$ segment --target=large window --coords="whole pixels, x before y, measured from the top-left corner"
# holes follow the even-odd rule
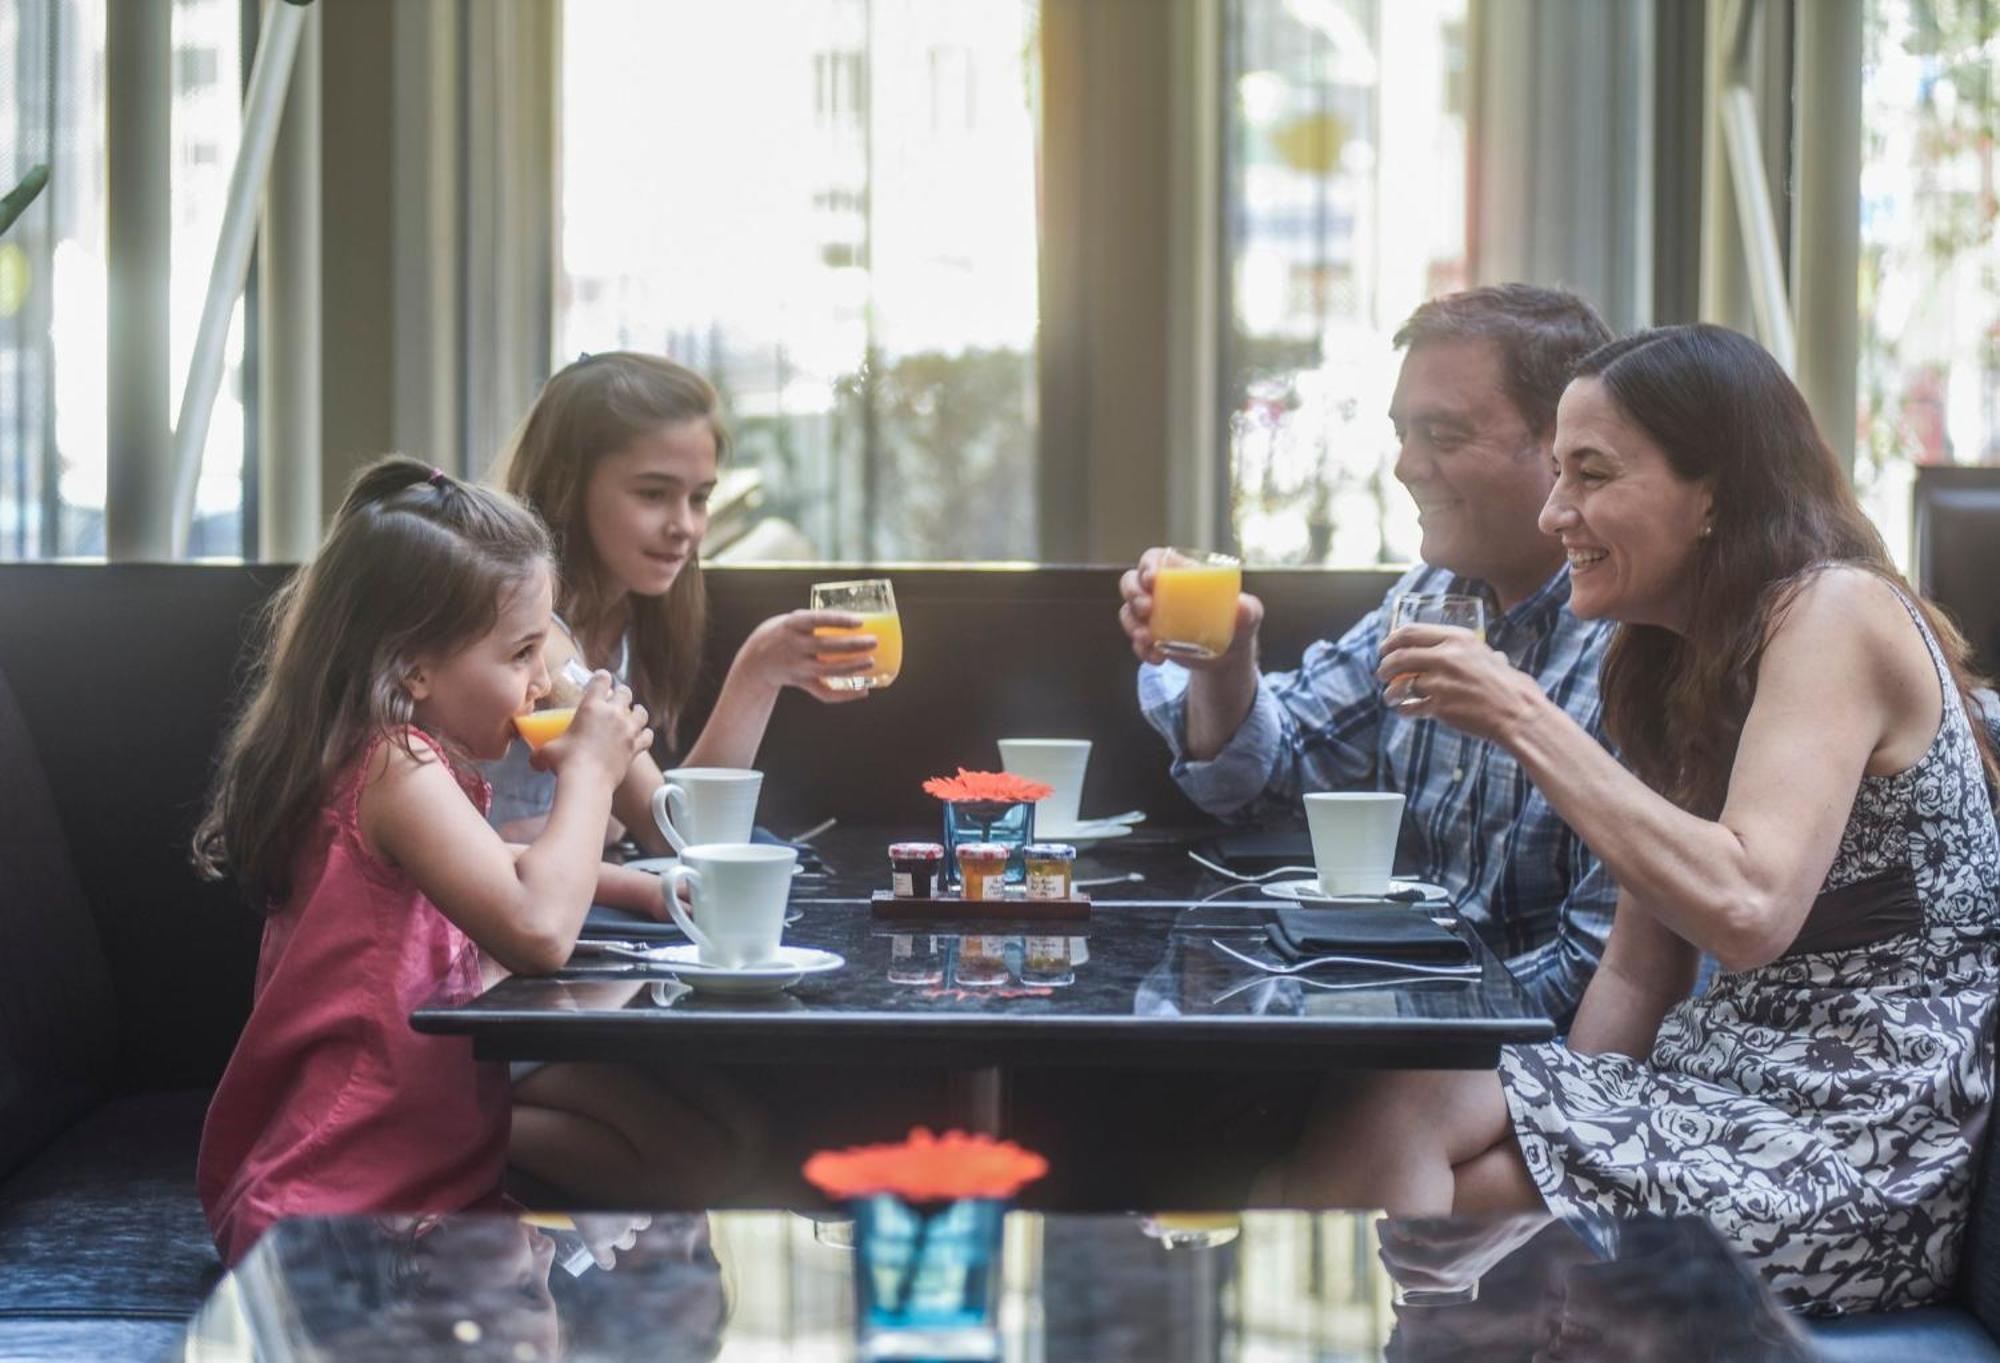
[[[0,242],[0,557],[26,558],[73,552],[94,533],[100,549],[105,423],[105,263],[103,104],[103,0],[23,0],[0,7],[0,181],[10,190],[36,163],[50,166],[50,186]]]
[[[0,6],[0,177],[10,189],[33,164],[48,163],[52,180],[41,198],[0,242],[0,558],[103,554],[106,486],[107,304],[105,109],[105,0],[13,0]],[[224,194],[240,136],[242,53],[239,0],[173,0],[171,65],[171,400],[177,412],[216,241]],[[190,544],[193,555],[240,554],[245,427],[241,387],[241,307],[211,425]]]
[[[942,560],[1035,557],[1038,38],[1035,0],[568,0],[563,9],[561,251],[556,324],[557,361],[616,346],[663,352],[709,375],[723,392],[739,453],[724,477],[709,552],[723,558]]]
[[[1236,542],[1262,562],[1353,567],[1410,560],[1418,541],[1413,508],[1390,474],[1396,448],[1385,413],[1399,363],[1390,337],[1417,303],[1465,284],[1466,86],[1465,0],[1235,0],[1230,7],[1225,115],[1227,286],[1224,393],[1229,412],[1230,516]]]
[[[242,0],[174,0],[171,150],[172,255],[170,360],[172,419],[177,422],[240,139],[244,61],[240,21]],[[214,402],[204,450],[188,549],[190,556],[237,556],[245,553],[242,510],[248,433],[243,386],[244,304],[240,296],[233,311],[221,385]]]
[[[2000,10],[1976,0],[1868,0],[1865,39],[1861,248],[1859,416],[1855,477],[1864,502],[1900,561],[1908,558],[1911,477],[1919,463],[2000,463],[2000,242],[1996,242],[2000,177],[1994,134],[2000,131]]]

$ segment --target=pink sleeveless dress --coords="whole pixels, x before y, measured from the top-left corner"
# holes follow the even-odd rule
[[[408,1024],[409,1013],[441,989],[448,1000],[470,999],[482,989],[480,949],[430,902],[406,875],[367,851],[357,823],[361,781],[383,740],[379,738],[339,782],[296,862],[290,897],[268,918],[262,939],[252,1012],[207,1112],[196,1172],[200,1197],[224,1261],[233,1265],[271,1223],[285,1216],[371,1212],[446,1212],[499,1203],[509,1132],[509,1087],[504,1065],[475,1062],[468,1039],[418,1035]],[[406,732],[432,749],[483,813],[490,795],[478,774],[457,768],[433,738],[412,727]]]

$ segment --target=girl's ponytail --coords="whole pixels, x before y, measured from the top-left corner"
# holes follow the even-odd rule
[[[450,482],[448,475],[430,465],[405,456],[390,455],[370,466],[355,478],[334,518],[334,524],[338,525],[364,508],[382,503],[415,487],[435,484],[441,486]]]

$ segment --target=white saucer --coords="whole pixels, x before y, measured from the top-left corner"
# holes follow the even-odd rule
[[[1259,888],[1268,896],[1298,902],[1311,902],[1337,904],[1372,904],[1381,901],[1381,895],[1351,895],[1329,896],[1322,893],[1316,878],[1302,878],[1262,884]],[[1425,897],[1410,906],[1415,907],[1449,900],[1449,893],[1440,885],[1411,878],[1397,877],[1392,882],[1391,889],[1416,889]]]
[[[1132,832],[1134,824],[1107,820],[1081,821],[1066,831],[1052,831],[1036,829],[1035,841],[1066,843],[1077,846],[1093,845],[1099,842],[1126,836]]]
[[[670,854],[663,856],[636,858],[625,861],[622,865],[627,868],[653,874],[661,874],[671,867],[677,865],[679,859],[677,855]],[[791,873],[796,876],[802,873],[803,867],[795,864]]]
[[[701,964],[698,948],[690,944],[661,947],[647,953],[648,961],[671,968],[679,979],[699,992],[746,995],[770,993],[785,989],[805,976],[840,969],[846,962],[839,954],[819,949],[781,945],[774,960],[760,965],[730,968]]]

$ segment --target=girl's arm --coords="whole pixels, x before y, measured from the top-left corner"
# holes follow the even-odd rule
[[[650,803],[653,792],[663,783],[663,775],[648,751],[635,756],[613,793],[611,807],[614,817],[649,855],[669,855],[673,850],[653,818]]]
[[[778,696],[785,686],[793,686],[827,704],[866,699],[868,691],[834,691],[823,684],[825,678],[864,674],[872,668],[874,635],[814,637],[815,628],[859,628],[862,617],[848,612],[801,610],[767,619],[752,632],[734,658],[715,705],[701,733],[683,761],[686,766],[752,767]]]
[[[662,896],[660,875],[634,870],[609,863],[601,863],[595,902],[665,921],[668,916]]]
[[[653,873],[635,870],[610,862],[601,862],[598,871],[598,885],[592,902],[666,921],[667,915],[663,905],[659,876]],[[517,858],[527,850],[527,844],[508,843],[508,852]]]
[[[425,748],[406,753],[398,743],[386,744],[362,791],[359,814],[363,841],[389,864],[402,868],[441,912],[510,971],[543,974],[560,968],[568,958],[599,883],[602,841],[613,787],[650,738],[643,710],[630,705],[629,691],[598,677],[589,686],[570,731],[541,750],[558,774],[555,800],[542,833],[517,857],[485,821],[441,761]]]
[[[1699,967],[1699,952],[1663,925],[1657,917],[1630,903],[1628,896],[1621,894],[1603,957],[1584,994],[1567,1039],[1569,1048],[1584,1054],[1617,1053],[1643,1059],[1649,1055],[1665,1012],[1691,992]]]
[[[1411,713],[1439,718],[1499,742],[1515,754],[1537,787],[1599,858],[1635,905],[1733,970],[1776,960],[1796,938],[1834,856],[1863,774],[1900,771],[1920,757],[1937,730],[1941,698],[1935,671],[1907,612],[1888,584],[1860,570],[1828,570],[1808,581],[1766,645],[1722,812],[1714,821],[1688,814],[1644,786],[1522,674],[1464,632],[1411,626],[1386,650],[1379,676],[1418,671],[1424,703]]]

